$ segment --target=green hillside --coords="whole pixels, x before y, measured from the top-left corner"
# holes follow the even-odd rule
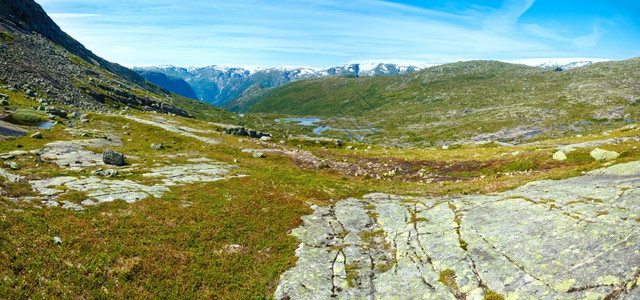
[[[385,136],[403,137],[408,141],[418,142],[455,140],[506,129],[536,130],[552,134],[579,133],[595,126],[612,124],[638,118],[637,100],[640,94],[637,83],[640,79],[640,58],[625,61],[600,63],[584,68],[560,72],[544,69],[491,61],[473,61],[450,64],[429,68],[417,73],[391,77],[364,77],[356,78],[336,77],[301,81],[253,94],[260,98],[252,99],[241,98],[237,100],[246,103],[258,103],[248,108],[247,112],[264,113],[278,113],[296,116],[340,117],[370,123],[386,132]]]

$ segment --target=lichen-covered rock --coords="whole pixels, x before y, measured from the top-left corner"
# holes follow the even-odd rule
[[[614,160],[618,158],[619,157],[619,153],[612,151],[603,150],[598,148],[597,148],[590,152],[591,157],[598,161],[603,160]]]
[[[108,149],[104,151],[102,155],[102,159],[104,163],[109,165],[124,166],[125,164],[125,156],[121,153],[114,151],[110,149]]]
[[[567,158],[566,154],[562,151],[558,151],[553,155],[553,159],[559,161],[563,161],[567,160]]]
[[[276,299],[483,299],[490,291],[511,299],[633,299],[640,295],[640,233],[637,229],[640,225],[640,162],[633,162],[592,172],[584,176],[562,180],[533,182],[512,191],[491,195],[479,195],[433,198],[416,198],[377,194],[367,195],[360,199],[348,198],[326,207],[314,207],[315,213],[303,217],[304,225],[291,232],[302,242],[296,252],[298,259],[296,266],[283,274],[275,294]]]
[[[17,170],[19,169],[19,165],[15,162],[11,161],[4,161],[3,163],[3,167],[6,168],[12,169],[13,170]]]
[[[150,147],[154,150],[161,150],[165,149],[164,145],[161,143],[152,143]]]
[[[55,107],[51,106],[46,106],[45,108],[45,112],[49,114],[63,118],[66,118],[68,114],[68,112],[67,111],[60,108]]]

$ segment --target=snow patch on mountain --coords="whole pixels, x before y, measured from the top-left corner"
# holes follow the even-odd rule
[[[523,64],[529,66],[539,67],[546,68],[560,68],[563,70],[567,70],[584,67],[588,66],[595,63],[602,62],[611,61],[611,59],[591,58],[532,58],[530,59],[508,60],[502,61],[505,62],[515,64]]]

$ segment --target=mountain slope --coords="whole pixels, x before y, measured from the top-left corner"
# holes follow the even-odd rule
[[[193,99],[198,99],[195,93],[189,84],[183,80],[177,77],[169,76],[159,72],[140,72],[139,74],[144,78],[149,81],[179,95]]]
[[[199,68],[183,68],[171,66],[165,66],[134,68],[140,75],[146,72],[158,72],[170,76],[181,78],[191,85],[197,95],[199,100],[229,109],[235,107],[235,104],[225,105],[252,87],[258,86],[265,88],[280,86],[289,82],[304,79],[324,77],[339,75],[360,76],[380,76],[404,74],[418,71],[422,67],[412,66],[401,66],[394,64],[375,63],[365,65],[353,64],[322,69],[303,67],[270,67],[251,69],[236,67],[211,66]]]
[[[183,116],[231,115],[221,110],[211,107],[203,106],[197,101],[178,96],[148,82],[131,70],[98,57],[64,32],[51,20],[40,6],[32,0],[18,1],[0,0],[0,31],[2,35],[0,39],[0,93],[11,95],[9,101],[14,108],[28,107],[38,99],[43,103],[63,104],[76,109],[105,112],[115,109],[133,109],[144,111],[167,113]]]
[[[417,73],[392,77],[354,78],[326,78],[294,82],[244,99],[248,103],[256,103],[247,111],[257,113],[278,113],[296,116],[311,116],[357,118],[363,123],[372,122],[374,127],[384,129],[387,135],[418,141],[437,141],[470,137],[519,127],[531,131],[546,131],[551,128],[564,132],[580,132],[584,122],[631,119],[638,119],[638,92],[636,83],[640,78],[640,58],[625,61],[600,63],[584,68],[561,72],[551,70],[491,61],[476,61],[456,63],[429,68]]]
[[[49,17],[39,4],[32,0],[22,0],[18,1],[12,0],[0,0],[0,14],[4,20],[15,23],[25,33],[36,32],[40,34],[44,37],[61,46],[71,53],[94,65],[110,71],[138,84],[143,84],[144,80],[133,71],[122,66],[107,61],[99,57],[87,49],[81,44],[61,30],[57,24]]]

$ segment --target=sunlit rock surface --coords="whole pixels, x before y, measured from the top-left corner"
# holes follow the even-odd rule
[[[315,212],[303,218],[305,224],[291,232],[302,241],[296,253],[299,258],[295,267],[283,274],[275,295],[279,299],[328,299],[332,297],[342,299],[483,299],[490,290],[509,299],[640,299],[640,279],[640,162],[632,162],[594,171],[584,176],[564,180],[533,182],[512,191],[498,194],[437,198],[413,198],[379,194],[366,195],[362,199],[348,198],[327,207],[315,207]],[[444,285],[440,275],[455,272],[455,284]]]

